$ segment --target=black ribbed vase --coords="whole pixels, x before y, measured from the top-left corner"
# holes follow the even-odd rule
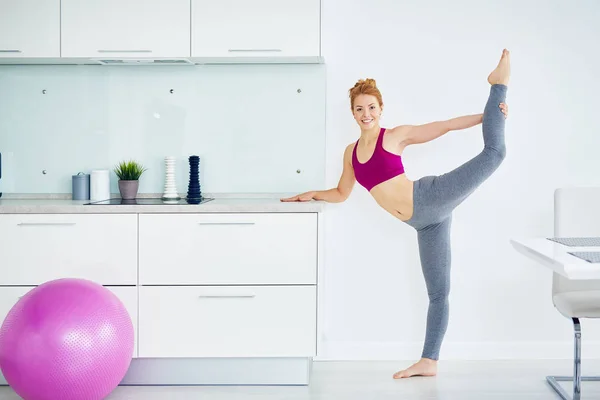
[[[188,189],[187,195],[187,199],[188,203],[193,203],[199,204],[202,198],[200,185],[199,180],[199,156],[193,155],[189,157],[190,173]]]

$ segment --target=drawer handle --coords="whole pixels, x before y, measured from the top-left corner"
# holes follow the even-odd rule
[[[21,53],[21,50],[11,50],[8,49],[4,50],[0,50],[0,53]]]
[[[230,49],[227,51],[232,52],[280,52],[283,50],[279,49]]]
[[[200,295],[197,297],[202,298],[253,298],[257,296],[254,294],[248,294],[246,295]]]
[[[16,225],[21,226],[72,226],[77,224],[75,223],[71,223],[67,222],[63,223],[57,222],[41,223],[19,223]]]
[[[100,53],[152,53],[152,50],[139,50],[141,49],[135,50],[118,50],[102,49],[97,51]]]
[[[256,223],[252,222],[200,222],[197,224],[202,225],[253,225]]]

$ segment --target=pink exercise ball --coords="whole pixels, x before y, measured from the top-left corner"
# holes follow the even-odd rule
[[[0,330],[0,368],[7,382],[17,394],[26,400],[90,400],[103,399],[116,388],[128,370],[133,355],[134,331],[131,319],[123,304],[111,291],[96,283],[87,280],[67,278],[47,282],[31,290],[14,305],[5,319]]]

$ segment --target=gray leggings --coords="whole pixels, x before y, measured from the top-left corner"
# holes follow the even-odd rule
[[[490,94],[484,110],[482,125],[484,145],[483,151],[469,161],[450,172],[439,176],[426,176],[414,182],[413,196],[414,209],[412,218],[405,222],[417,230],[420,259],[429,298],[426,334],[422,357],[437,360],[448,323],[451,259],[451,240],[450,236],[452,216],[452,211],[460,204],[498,168],[505,157],[506,152],[504,139],[505,117],[499,107],[500,102],[505,102],[507,86],[497,84],[490,87]]]

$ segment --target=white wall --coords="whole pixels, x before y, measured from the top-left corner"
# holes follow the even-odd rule
[[[509,237],[525,235],[552,236],[553,190],[561,185],[596,185],[600,183],[600,131],[597,116],[600,109],[599,56],[597,49],[600,36],[600,3],[592,0],[574,2],[519,0],[492,1],[468,0],[418,2],[410,0],[323,0],[323,52],[327,65],[327,187],[336,186],[342,169],[343,148],[360,135],[349,110],[348,90],[358,78],[374,77],[383,93],[385,108],[382,125],[415,124],[482,112],[490,89],[485,78],[496,65],[504,46],[512,53],[512,78],[508,93],[509,117],[506,128],[507,158],[499,170],[455,211],[453,226],[453,260],[449,326],[441,354],[441,358],[572,358],[572,324],[553,308],[550,295],[551,272],[517,254],[509,244]],[[418,258],[415,230],[382,211],[358,183],[346,203],[328,205],[325,223],[325,259],[322,338],[321,359],[413,359],[420,358],[428,300]],[[408,177],[413,179],[449,171],[477,154],[482,148],[481,125],[467,130],[451,132],[436,141],[406,149],[404,159]],[[600,357],[600,325],[583,321],[583,357]]]

